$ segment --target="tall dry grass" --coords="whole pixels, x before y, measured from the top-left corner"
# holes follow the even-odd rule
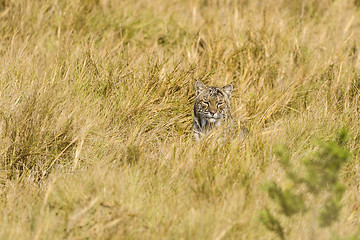
[[[360,2],[352,0],[308,0],[236,1],[196,0],[175,1],[55,0],[39,1],[1,0],[0,8],[0,239],[271,239],[277,237],[262,226],[259,220],[259,211],[265,207],[274,208],[262,187],[269,181],[275,181],[281,185],[289,184],[273,151],[278,145],[287,145],[295,166],[302,165],[299,160],[317,148],[319,141],[331,140],[339,128],[346,126],[350,132],[348,146],[353,156],[340,175],[346,189],[339,221],[328,228],[320,228],[309,214],[300,215],[287,223],[286,237],[290,239],[325,239],[356,236],[360,234],[359,188],[360,92],[359,50],[360,28]],[[209,139],[196,145],[191,138],[193,87],[195,77],[213,85],[223,85],[231,81],[235,88],[232,104],[235,123],[244,123],[250,130],[250,136],[244,142],[238,137],[224,144]]]

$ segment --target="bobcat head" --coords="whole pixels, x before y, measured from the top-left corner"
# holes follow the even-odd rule
[[[196,81],[195,86],[195,93],[194,116],[194,122],[193,126],[194,136],[197,141],[207,132],[220,125],[227,120],[231,119],[230,99],[233,88],[231,83],[221,88],[217,87],[209,87],[200,81]]]

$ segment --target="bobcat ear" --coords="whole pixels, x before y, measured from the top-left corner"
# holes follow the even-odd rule
[[[233,88],[232,83],[229,84],[223,87],[223,90],[227,95],[230,100]]]
[[[195,85],[195,96],[198,96],[200,93],[208,88],[205,84],[198,80],[196,80]]]

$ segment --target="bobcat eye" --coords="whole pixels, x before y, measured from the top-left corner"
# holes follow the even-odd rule
[[[217,105],[217,107],[221,107],[223,104],[223,102],[218,102]]]
[[[209,105],[209,102],[202,102],[202,105],[206,107],[210,106]]]

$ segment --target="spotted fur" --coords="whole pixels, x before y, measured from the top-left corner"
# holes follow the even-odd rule
[[[195,86],[195,92],[194,115],[193,132],[195,140],[199,141],[202,137],[215,128],[218,127],[231,120],[231,114],[230,101],[231,95],[233,88],[231,83],[221,88],[217,87],[209,87],[200,81],[196,81]]]

